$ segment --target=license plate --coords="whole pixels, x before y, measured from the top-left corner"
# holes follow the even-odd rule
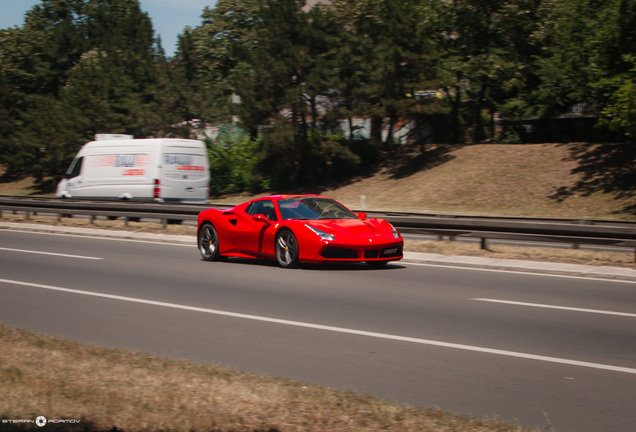
[[[383,253],[384,255],[388,255],[396,253],[398,249],[396,248],[393,248],[389,249],[385,249]]]

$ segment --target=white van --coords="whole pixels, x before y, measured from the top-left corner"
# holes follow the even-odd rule
[[[63,180],[58,184],[56,196],[64,198],[109,199],[202,204],[208,201],[210,176],[207,150],[203,141],[169,138],[160,139],[121,139],[92,141],[82,147],[71,164]]]

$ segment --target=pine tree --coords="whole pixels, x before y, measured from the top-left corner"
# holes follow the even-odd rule
[[[161,115],[154,34],[150,18],[140,10],[138,0],[113,0],[106,2],[99,0],[45,0],[27,13],[24,27],[2,33],[1,63],[5,72],[3,78],[6,84],[13,87],[21,102],[11,115],[13,123],[20,124],[21,128],[5,129],[8,151],[2,152],[14,171],[28,172],[39,180],[56,175],[65,168],[79,146],[92,138],[95,133],[116,132],[144,137],[160,131],[165,118]]]

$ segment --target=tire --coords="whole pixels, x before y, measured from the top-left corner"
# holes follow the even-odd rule
[[[211,223],[206,222],[200,227],[197,238],[198,249],[204,261],[216,261],[220,260],[219,251],[219,239],[217,231]]]
[[[299,249],[297,240],[293,232],[287,229],[283,229],[276,235],[275,246],[276,257],[280,266],[284,268],[295,268],[299,266]]]

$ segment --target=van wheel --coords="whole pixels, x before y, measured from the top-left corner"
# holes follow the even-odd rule
[[[206,222],[200,228],[197,236],[198,248],[203,259],[207,261],[215,261],[220,260],[219,251],[219,239],[217,231],[212,224]]]

